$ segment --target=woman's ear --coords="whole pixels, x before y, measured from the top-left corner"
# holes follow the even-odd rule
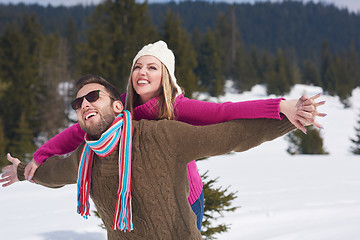
[[[113,104],[113,108],[114,112],[116,115],[120,114],[123,110],[124,108],[122,102],[118,100],[119,101],[114,101]]]

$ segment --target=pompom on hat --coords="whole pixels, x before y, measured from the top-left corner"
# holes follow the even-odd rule
[[[133,68],[138,59],[143,56],[151,56],[155,57],[163,63],[167,69],[169,73],[171,80],[176,88],[177,92],[177,95],[181,95],[182,91],[180,87],[177,83],[177,81],[175,75],[175,57],[172,51],[168,48],[166,43],[164,41],[160,40],[156,42],[151,44],[145,45],[137,54],[134,58],[133,61],[131,69],[131,73],[133,72]],[[131,80],[131,76],[129,80],[130,82]]]

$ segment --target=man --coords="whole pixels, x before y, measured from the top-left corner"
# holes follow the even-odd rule
[[[53,188],[61,187],[67,184],[78,183],[78,211],[82,216],[87,216],[89,211],[88,195],[90,195],[107,230],[108,239],[202,239],[200,232],[195,225],[196,218],[187,201],[189,187],[187,181],[186,164],[194,159],[224,154],[233,151],[243,151],[280,136],[296,128],[286,118],[279,120],[260,119],[252,120],[237,120],[209,126],[200,127],[169,120],[151,121],[144,120],[138,121],[129,121],[121,103],[119,94],[115,88],[101,77],[85,76],[77,82],[77,99],[72,102],[75,106],[79,125],[87,132],[86,139],[71,155],[65,158],[54,157],[48,160],[38,168],[33,178],[36,183]],[[8,158],[13,164],[4,168],[5,172],[0,181],[9,185],[15,182],[24,180],[24,170],[26,165],[8,154]],[[120,121],[122,126],[116,127]]]

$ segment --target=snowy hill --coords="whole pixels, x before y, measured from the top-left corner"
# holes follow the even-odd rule
[[[236,212],[227,214],[218,221],[231,225],[230,231],[218,236],[218,239],[233,240],[237,239],[252,240],[360,240],[360,157],[351,154],[349,150],[351,143],[349,138],[355,136],[354,128],[360,112],[360,87],[353,91],[350,108],[344,109],[338,98],[324,95],[319,100],[326,100],[326,105],[319,108],[320,112],[326,112],[328,116],[317,120],[325,127],[321,132],[324,139],[325,148],[329,155],[302,156],[291,156],[286,153],[287,143],[283,137],[245,152],[216,157],[198,163],[200,174],[208,170],[211,178],[219,177],[218,184],[225,187],[230,186],[229,190],[238,192],[234,205],[241,206]],[[71,240],[106,240],[106,232],[99,227],[100,220],[93,216],[86,221],[76,213],[76,186],[68,186],[58,190],[48,189],[27,182],[16,184],[8,188],[0,189],[0,239],[19,240]],[[211,101],[238,101],[268,98],[265,89],[261,86],[255,86],[251,91],[240,94],[233,93],[230,86],[225,96]],[[310,96],[322,92],[321,88],[301,85],[296,85],[285,99],[297,98],[304,94]]]

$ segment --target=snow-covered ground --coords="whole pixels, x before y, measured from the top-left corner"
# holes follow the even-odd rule
[[[217,239],[234,240],[360,240],[360,156],[352,155],[349,151],[351,144],[349,139],[355,136],[354,128],[360,112],[360,88],[356,88],[350,100],[353,105],[345,110],[337,98],[324,95],[319,100],[326,100],[326,105],[319,108],[320,112],[326,112],[328,116],[317,120],[325,127],[321,132],[324,139],[325,149],[330,155],[301,156],[291,156],[286,153],[288,144],[283,137],[267,143],[243,153],[236,153],[212,158],[198,162],[199,172],[203,173],[208,170],[211,178],[219,177],[217,185],[228,187],[231,192],[238,192],[233,204],[240,207],[234,212],[226,214],[217,221],[230,225],[230,231],[219,235]],[[76,213],[76,186],[68,186],[61,189],[49,189],[26,182],[14,184],[10,187],[0,189],[0,239],[19,240],[106,240],[105,231],[99,227],[100,220],[93,216],[86,221]],[[256,86],[249,92],[238,94],[229,91],[219,101],[235,101],[267,98],[265,90],[262,86]],[[313,95],[322,91],[320,88],[301,85],[296,85],[286,98],[297,98],[302,94]]]

